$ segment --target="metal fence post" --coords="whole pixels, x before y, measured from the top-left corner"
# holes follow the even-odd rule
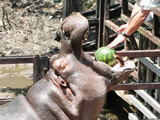
[[[41,57],[37,55],[37,57],[36,55],[34,61],[33,65],[34,63],[33,67],[34,73],[33,77],[33,81],[34,83],[38,81],[39,80],[44,77],[49,68],[49,62],[48,57],[45,56]]]

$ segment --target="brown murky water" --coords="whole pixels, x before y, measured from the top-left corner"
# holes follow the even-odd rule
[[[20,94],[20,93],[25,95],[30,86],[34,85],[33,84],[33,65],[31,64],[10,64],[8,65],[0,65],[0,98],[3,99],[8,98],[12,98],[19,94]]]
[[[32,85],[33,83],[33,79],[31,78],[32,76],[30,75],[33,75],[32,65],[30,64],[18,64],[16,65],[9,65],[1,66],[0,71],[0,86],[3,87],[18,88],[24,88]]]
[[[32,84],[32,80],[26,77],[22,76],[14,75],[16,76],[10,76],[3,78],[0,79],[0,83],[1,87],[5,87],[16,88],[24,88],[28,86],[31,86]]]

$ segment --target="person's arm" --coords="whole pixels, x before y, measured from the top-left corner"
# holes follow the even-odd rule
[[[142,24],[148,15],[150,11],[148,10],[142,10],[141,7],[136,4],[135,4],[132,11],[131,16],[127,24],[126,25],[122,25],[118,31],[119,32],[117,37],[108,45],[106,46],[109,47],[114,47],[119,44],[125,41],[126,37],[126,36],[122,35],[122,31],[126,31],[124,32],[128,35],[127,36],[129,36],[135,32]]]
[[[142,9],[141,8],[138,4],[135,3],[132,9],[132,13],[131,14],[130,19],[138,12]]]
[[[126,34],[129,36],[135,32],[142,24],[143,23],[150,12],[150,10],[142,10],[141,7],[136,4],[135,3],[134,8],[129,21],[128,24],[128,26],[125,30]]]

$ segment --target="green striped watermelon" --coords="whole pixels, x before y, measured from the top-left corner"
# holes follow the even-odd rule
[[[109,65],[111,66],[115,64],[116,60],[114,56],[116,53],[116,51],[114,49],[105,47],[100,47],[97,51],[96,49],[95,56],[96,60],[99,61],[104,62]]]

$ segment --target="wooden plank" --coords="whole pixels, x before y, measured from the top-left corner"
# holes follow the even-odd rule
[[[139,120],[136,115],[133,114],[135,113],[129,113],[128,116],[129,120]]]
[[[159,120],[158,119],[150,110],[149,110],[139,101],[132,95],[130,95],[129,98],[130,102],[137,108],[149,119]]]
[[[129,94],[126,94],[124,90],[118,90],[120,91],[115,91],[115,93],[119,96],[130,105],[131,105],[130,101],[129,100]]]
[[[152,11],[158,16],[160,16],[160,8],[158,8]]]
[[[152,61],[148,58],[147,57],[145,58],[138,58],[140,61],[141,62],[151,70],[159,76],[160,76],[160,66],[159,66]]]
[[[154,99],[146,92],[143,90],[133,90],[140,96],[151,106],[159,113],[160,113],[160,104]]]
[[[115,24],[111,21],[109,20],[105,20],[105,25],[114,31],[117,32],[117,30],[119,27],[119,26]]]

